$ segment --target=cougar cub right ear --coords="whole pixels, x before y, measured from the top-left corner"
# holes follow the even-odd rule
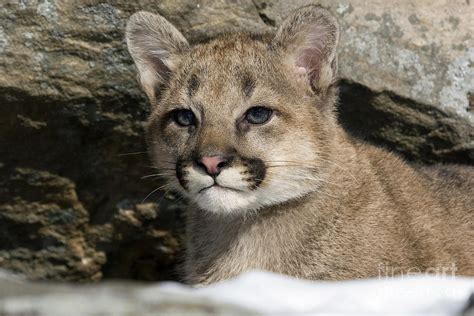
[[[156,99],[160,86],[164,84],[178,61],[179,55],[189,48],[189,44],[182,34],[170,23],[160,15],[142,11],[136,13],[131,16],[127,24],[126,33],[126,38],[128,49],[135,63],[138,70],[139,79],[143,89],[152,103]]]
[[[313,91],[320,91],[328,87],[335,82],[337,70],[336,50],[339,37],[339,29],[337,20],[328,10],[316,5],[308,5],[297,10],[284,20],[277,33],[274,39],[274,45],[278,48],[283,50],[283,54],[285,59],[297,73],[304,74],[308,83]]]

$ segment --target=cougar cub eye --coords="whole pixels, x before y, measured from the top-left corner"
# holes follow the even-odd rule
[[[250,108],[246,113],[245,118],[245,119],[248,123],[253,124],[262,124],[266,122],[271,118],[273,111],[270,109],[265,107],[259,106]]]
[[[172,112],[172,118],[178,125],[182,126],[186,126],[195,125],[196,123],[196,118],[194,114],[191,110],[185,109],[180,109]]]

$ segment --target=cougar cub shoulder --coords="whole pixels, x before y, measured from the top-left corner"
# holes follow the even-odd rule
[[[144,12],[135,13],[128,21],[126,36],[128,47],[137,67],[141,85],[149,99],[153,110],[146,130],[153,162],[166,175],[170,186],[191,201],[187,225],[188,237],[184,278],[191,283],[205,284],[228,278],[248,269],[263,269],[304,278],[336,280],[418,272],[437,272],[452,269],[451,273],[474,275],[474,171],[471,167],[448,166],[415,168],[392,154],[356,140],[347,135],[337,122],[335,112],[337,97],[337,66],[336,51],[339,35],[338,23],[331,13],[318,6],[310,5],[295,11],[285,20],[273,37],[244,34],[227,35],[192,47],[179,31],[160,15]]]

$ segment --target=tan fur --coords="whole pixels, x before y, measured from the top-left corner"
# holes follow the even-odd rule
[[[409,165],[395,155],[356,140],[347,135],[337,123],[334,111],[337,98],[336,51],[338,32],[337,22],[329,12],[317,6],[306,6],[291,14],[274,37],[233,34],[190,47],[178,31],[161,17],[147,13],[138,13],[132,17],[127,28],[127,40],[141,77],[141,82],[154,108],[148,126],[150,151],[157,167],[163,171],[171,189],[177,190],[195,202],[188,213],[188,244],[186,252],[185,279],[192,284],[206,284],[228,278],[250,269],[263,269],[304,278],[336,280],[422,272],[434,272],[454,267],[453,273],[474,276],[474,190],[474,168],[454,166],[425,167]],[[208,155],[216,153],[234,155],[233,163],[222,174],[230,180],[239,185],[237,192],[224,189],[210,194],[211,200],[203,200],[194,188],[202,181],[209,181],[193,162],[194,155]],[[241,117],[251,105],[272,106],[276,113],[269,123],[259,126],[241,125]],[[177,108],[193,109],[199,123],[196,127],[182,128],[169,121],[169,112]],[[260,184],[246,158],[258,158],[266,165],[264,180]],[[260,198],[247,205],[245,198]],[[246,88],[246,79],[255,85]],[[183,174],[177,175],[178,165]]]

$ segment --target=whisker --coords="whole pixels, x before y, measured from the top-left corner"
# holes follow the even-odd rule
[[[153,193],[154,193],[160,190],[161,189],[162,189],[171,185],[169,182],[168,184],[166,184],[155,189],[146,196],[142,201],[143,204],[149,196],[150,197]]]
[[[177,163],[175,161],[163,160],[159,160],[156,162],[162,162],[174,164]]]
[[[185,197],[183,195],[179,194],[178,196],[174,201],[174,203],[177,203],[185,200]],[[166,194],[170,192],[171,190],[171,189],[167,191]]]
[[[119,157],[122,156],[136,155],[141,154],[146,154],[149,152],[147,151],[143,151],[141,152],[134,152],[126,153],[118,154]]]
[[[152,166],[141,166],[144,167],[153,169],[162,170],[175,170],[175,168],[167,168]]]
[[[274,181],[273,183],[276,187],[277,189],[282,190],[286,190],[289,188],[287,187],[299,188],[300,186],[300,185],[293,183],[288,182],[276,181],[276,184]],[[334,198],[337,198],[337,196],[332,195],[324,191],[319,190],[318,189],[317,194],[320,194]]]
[[[314,167],[302,165],[291,165],[287,164],[285,165],[272,165],[266,166],[267,168],[284,167],[301,167],[311,169],[317,169]]]
[[[159,163],[163,163],[176,164],[176,161],[167,160],[163,160],[159,159],[160,160],[153,160]]]
[[[312,182],[324,183],[326,184],[333,185],[338,187],[342,187],[341,184],[332,182],[318,177],[309,177],[306,175],[301,175],[295,174],[297,175],[285,175],[286,178],[290,180],[295,180],[302,181],[306,180]],[[278,183],[283,183],[286,185],[292,185],[296,186],[296,183],[295,185],[290,182],[285,181],[285,179],[270,179],[274,182],[273,183],[277,182]],[[275,173],[268,172],[271,174],[275,175]],[[269,181],[265,182],[268,183],[268,182]]]
[[[161,204],[163,200],[166,196],[172,189],[171,187],[170,189],[168,189],[164,192],[162,196],[158,202],[159,206]]]
[[[171,174],[161,173],[157,173],[155,174],[146,175],[140,178],[143,179],[154,177],[159,177],[174,176]]]
[[[304,161],[280,160],[277,160],[273,161],[266,161],[266,163],[291,163],[292,165],[288,164],[280,165],[273,165],[267,166],[272,168],[275,167],[285,166],[292,167],[300,166],[301,167],[310,169],[317,170],[321,168],[321,166],[317,166],[315,165],[315,161]],[[359,182],[355,176],[346,168],[345,168],[338,164],[333,160],[328,159],[321,157],[315,158],[316,161],[321,161],[329,163],[340,169],[346,173],[350,176],[357,182]]]

